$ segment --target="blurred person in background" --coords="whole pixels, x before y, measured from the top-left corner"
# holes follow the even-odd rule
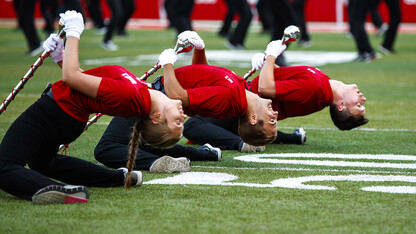
[[[392,53],[394,53],[394,43],[397,35],[397,31],[400,23],[401,21],[401,14],[400,1],[398,0],[383,0],[387,5],[389,11],[390,17],[390,19],[387,31],[385,33],[384,38],[382,44],[378,47],[379,51],[386,55],[388,55]]]
[[[244,42],[252,19],[252,15],[250,7],[247,0],[225,0],[229,9],[239,15],[238,23],[236,27],[232,33],[228,37],[228,39],[225,44],[226,47],[232,50],[244,50]]]
[[[192,31],[191,14],[193,10],[195,0],[165,0],[164,6],[168,16],[170,23],[170,27],[172,27],[176,29],[178,35],[182,32],[189,30]]]

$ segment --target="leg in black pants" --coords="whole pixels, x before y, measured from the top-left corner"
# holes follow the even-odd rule
[[[48,95],[43,95],[40,99],[31,106],[20,116],[15,121],[11,126],[5,135],[0,145],[0,189],[18,197],[24,199],[31,199],[34,194],[39,190],[49,185],[59,185],[63,184],[52,179],[75,185],[81,185],[107,187],[114,186],[122,186],[124,181],[124,172],[121,170],[111,170],[100,166],[94,163],[71,157],[56,154],[60,144],[69,143],[75,140],[83,131],[85,124],[74,119],[61,110],[53,100]],[[30,169],[24,167],[28,164]]]
[[[42,50],[42,49],[39,37],[36,29],[34,23],[34,15],[35,5],[37,1],[38,0],[21,0],[19,3],[18,11],[18,15],[19,25],[22,29],[25,37],[28,44],[29,50],[27,54],[31,56],[34,56],[39,54]]]
[[[116,116],[112,120],[101,138],[94,151],[94,155],[97,160],[107,166],[113,168],[125,167],[127,162],[129,149],[128,145],[130,140],[134,124],[139,118],[136,117],[126,118]],[[162,156],[168,155],[175,158],[185,157],[193,161],[217,161],[218,157],[207,152],[207,151],[185,146],[177,145],[171,148],[163,149],[154,148],[143,143],[137,153],[134,169],[148,170],[154,162]]]
[[[232,46],[237,47],[244,47],[244,41],[246,37],[248,29],[250,25],[252,19],[252,15],[250,7],[247,1],[248,0],[226,0],[228,7],[233,11],[238,14],[239,14],[240,20],[239,18],[238,24],[234,31],[231,35],[229,39],[229,42]]]
[[[107,26],[107,31],[103,39],[103,42],[101,43],[101,47],[105,49],[105,50],[114,51],[118,50],[118,46],[113,43],[112,40],[113,34],[116,29],[119,25],[120,21],[122,17],[122,6],[120,0],[107,0],[107,3],[111,11],[112,15],[109,23]]]
[[[178,34],[179,34],[184,31],[188,30],[192,30],[192,27],[190,18],[193,8],[195,0],[168,0],[165,4],[166,10],[170,20],[170,25],[176,29],[177,33]]]
[[[94,27],[98,29],[105,27],[105,26],[102,15],[101,9],[100,0],[86,0],[85,2],[87,6],[91,18],[94,24]]]
[[[235,13],[234,9],[233,9],[229,7],[228,8],[225,18],[224,18],[222,26],[219,32],[217,33],[222,37],[228,37],[228,34],[234,17]]]
[[[388,30],[387,30],[383,41],[382,46],[383,47],[391,52],[395,51],[394,50],[393,48],[394,42],[396,38],[398,27],[401,21],[401,16],[400,1],[398,0],[384,0],[386,3],[388,7],[390,15],[390,20]]]
[[[351,32],[353,35],[357,48],[359,55],[355,61],[368,61],[376,59],[375,52],[370,44],[369,39],[367,33],[365,29],[365,21],[367,14],[372,7],[377,4],[375,0],[368,0],[364,1],[360,0],[350,0],[348,7],[352,7],[349,10],[349,17],[351,28]]]
[[[123,0],[121,1],[122,5],[123,13],[118,26],[118,30],[117,34],[120,36],[127,36],[127,35],[126,31],[125,31],[128,20],[130,19],[135,10],[135,4],[134,0]]]
[[[296,18],[296,20],[300,29],[301,35],[299,42],[302,47],[302,43],[311,41],[310,40],[310,37],[306,27],[305,14],[305,8],[306,0],[294,0],[291,2]]]
[[[208,143],[223,150],[241,150],[243,143],[238,134],[238,118],[234,117],[223,120],[197,116],[193,116],[187,120],[184,125],[184,136],[193,143],[200,144]],[[302,143],[302,136],[296,133],[296,129],[294,133],[288,134],[278,131],[278,135],[273,144],[304,144],[306,140],[304,135],[304,140]]]
[[[297,25],[296,19],[294,14],[293,9],[287,0],[266,0],[267,6],[271,9],[273,22],[272,34],[271,41],[278,40],[282,39],[283,33],[285,28],[290,25]],[[276,64],[282,67],[285,66],[291,66],[286,60],[283,52],[276,60]]]
[[[242,145],[242,141],[238,134],[238,118],[234,117],[223,120],[219,120],[211,118],[196,116],[190,118],[185,122],[184,127],[184,131],[183,133],[186,138],[194,143],[201,145],[207,143],[208,143],[223,150],[240,150]]]

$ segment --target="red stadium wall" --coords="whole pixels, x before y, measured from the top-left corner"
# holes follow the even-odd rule
[[[306,11],[306,17],[308,21],[321,22],[336,22],[336,0],[307,0]],[[222,20],[222,19],[226,13],[227,8],[223,0],[197,0],[192,15],[192,20]],[[132,18],[145,19],[159,19],[159,2],[164,2],[160,0],[136,0],[136,10]],[[407,23],[416,23],[416,0],[401,0],[402,14],[402,22]],[[16,14],[13,7],[13,0],[0,0],[0,18],[15,18]],[[387,21],[389,17],[386,5],[382,2],[380,6],[380,12],[384,20]],[[108,17],[111,14],[106,4],[105,0],[102,0],[103,14]],[[347,21],[346,8],[344,5],[343,16],[344,21]],[[41,17],[38,4],[35,15],[37,18]],[[253,0],[249,0],[249,2],[256,2]]]

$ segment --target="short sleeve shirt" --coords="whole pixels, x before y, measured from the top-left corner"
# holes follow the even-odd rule
[[[55,82],[52,86],[53,97],[58,105],[68,114],[74,118],[82,122],[87,122],[90,114],[95,113],[100,113],[113,116],[132,117],[134,116],[145,117],[149,114],[151,102],[148,86],[127,70],[120,66],[108,65],[88,70],[83,73],[87,74],[97,76],[102,78],[99,87],[96,98],[92,98],[72,89],[62,81]]]
[[[240,116],[246,113],[247,109],[247,105],[246,90],[248,86],[247,82],[230,70],[225,68],[207,65],[190,65],[175,69],[175,74],[178,81],[183,88],[187,91],[190,103],[189,107],[185,109],[185,113],[190,116],[198,115],[206,117],[210,117],[218,119],[223,119],[235,116]]]
[[[280,120],[288,117],[303,116],[319,111],[331,104],[333,100],[332,90],[329,82],[330,78],[317,68],[306,66],[293,66],[291,67],[280,67],[274,69],[274,77],[276,88],[276,94],[272,102],[273,109],[279,112],[278,120]],[[258,81],[259,77],[255,77],[250,84],[251,91],[258,94]]]

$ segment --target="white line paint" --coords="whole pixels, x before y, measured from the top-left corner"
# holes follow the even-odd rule
[[[390,174],[408,174],[413,175],[416,173],[414,172],[398,171],[370,170],[364,170],[342,169],[321,169],[301,168],[281,167],[277,168],[249,167],[231,167],[209,166],[203,166],[193,165],[192,168],[201,168],[218,169],[222,169],[243,170],[268,170],[289,171],[309,171],[330,172],[346,172],[365,173],[369,173]]]
[[[336,187],[331,186],[315,185],[308,185],[303,183],[322,181],[343,181],[366,182],[409,182],[416,183],[416,176],[385,175],[370,175],[366,174],[364,175],[345,175],[335,176],[325,175],[309,176],[292,178],[278,179],[271,182],[274,186],[288,188],[306,189],[319,190],[336,190]],[[401,190],[407,193],[412,193],[416,187],[406,186],[402,186]],[[378,186],[379,191],[387,192],[389,190],[393,190],[394,187],[388,186]],[[365,191],[370,191],[367,186]],[[403,189],[405,187],[411,190]]]
[[[316,185],[309,185],[304,183],[323,181],[341,181],[364,182],[407,182],[416,183],[416,176],[386,175],[370,175],[366,174],[360,175],[342,175],[336,176],[326,175],[306,176],[302,177],[286,178],[277,179],[272,181],[268,184],[248,183],[239,182],[237,183],[232,182],[233,180],[237,180],[239,177],[228,173],[204,172],[187,172],[165,178],[148,181],[142,184],[155,184],[198,185],[209,185],[232,186],[254,187],[261,188],[269,188],[274,187],[300,189],[317,190],[336,190],[337,188],[332,186]],[[405,193],[412,194],[416,193],[416,187],[412,186],[375,186],[371,187],[362,187],[363,191],[395,193]]]
[[[336,52],[314,51],[286,51],[285,54],[287,61],[293,65],[298,65],[321,66],[326,64],[350,62],[356,57],[356,52]],[[207,57],[211,65],[231,67],[229,66],[251,69],[251,59],[254,54],[263,51],[251,50],[240,51],[218,50],[211,50],[206,52]],[[81,65],[95,65],[114,64],[134,66],[143,65],[153,66],[158,60],[159,54],[149,54],[147,55],[139,55],[135,57],[117,57],[111,58],[91,59],[82,61]],[[177,63],[180,66],[190,64],[191,59],[190,54],[180,54]]]
[[[416,163],[401,163],[379,162],[365,162],[343,161],[334,161],[324,160],[320,161],[316,160],[298,160],[278,159],[281,158],[318,158],[341,159],[361,159],[376,160],[407,161],[416,161],[416,156],[408,155],[369,155],[361,154],[357,155],[351,154],[331,154],[321,153],[317,154],[311,153],[289,153],[287,154],[266,154],[246,155],[235,157],[233,159],[248,162],[266,163],[285,164],[308,165],[319,166],[326,166],[349,167],[383,168],[415,169],[416,169]]]

